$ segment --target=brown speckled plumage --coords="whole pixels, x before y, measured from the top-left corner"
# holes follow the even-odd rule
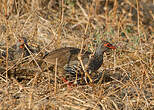
[[[70,68],[69,69],[68,71],[68,67],[71,67],[72,69],[71,73],[73,70],[74,72],[73,68],[74,70],[73,66],[74,67],[80,66],[79,68],[81,68],[79,60],[78,61],[78,56],[80,52],[80,49],[72,47],[67,47],[63,48],[57,49],[45,55],[43,58],[45,62],[49,63],[49,65],[55,65],[56,63],[56,57],[57,59],[57,66],[62,69],[62,72],[69,72]],[[100,45],[97,48],[93,56],[92,53],[84,50],[82,50],[81,54],[81,58],[84,65],[85,66],[86,64],[86,71],[89,72],[94,72],[98,70],[101,66],[103,62],[103,56],[104,52],[108,50],[109,49],[115,49],[115,47],[110,44],[110,43],[106,41],[102,41]],[[90,56],[91,54],[91,58]]]

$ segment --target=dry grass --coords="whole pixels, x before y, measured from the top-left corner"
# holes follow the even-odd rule
[[[61,2],[57,2],[57,0],[27,0],[27,3],[23,0],[12,0],[12,2],[5,2],[5,0],[0,0],[0,44],[0,48],[8,51],[11,46],[16,42],[18,38],[23,36],[27,38],[30,46],[35,48],[40,47],[42,52],[47,51],[51,51],[57,48],[69,46],[81,48],[82,42],[83,40],[83,48],[94,51],[97,43],[104,39],[110,41],[118,48],[109,56],[106,54],[104,58],[104,63],[98,72],[103,71],[103,74],[109,74],[115,80],[100,84],[79,85],[71,87],[67,87],[65,83],[61,83],[58,77],[56,77],[58,70],[55,69],[55,72],[45,72],[36,64],[38,63],[36,54],[31,54],[30,58],[36,62],[32,63],[29,61],[18,65],[8,60],[8,57],[0,59],[0,109],[34,109],[71,110],[150,110],[154,109],[154,32],[154,27],[153,23],[154,15],[154,4],[152,0],[126,0],[122,3],[118,2],[118,0],[108,0],[108,2],[104,2],[99,0],[92,1],[91,3],[85,0],[84,2],[69,0],[61,0]],[[9,77],[6,73],[8,73],[15,77]],[[22,77],[21,82],[18,77]]]

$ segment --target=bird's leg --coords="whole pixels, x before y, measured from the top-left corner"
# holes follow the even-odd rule
[[[59,76],[62,81],[70,87],[72,86],[72,83],[68,81],[66,77],[64,77],[64,75],[66,72],[64,68],[62,67],[58,67],[57,70],[59,74],[58,76]]]

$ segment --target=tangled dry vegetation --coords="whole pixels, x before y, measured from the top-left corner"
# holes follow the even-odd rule
[[[60,81],[59,76],[55,77],[56,72],[50,71],[43,71],[43,68],[39,66],[39,57],[38,53],[34,54],[31,54],[28,61],[20,64],[22,58],[17,57],[18,62],[9,61],[7,58],[1,57],[0,62],[0,109],[10,109],[8,110],[19,109],[69,110],[154,110],[154,31],[154,0],[72,0],[60,0],[62,1],[54,0],[9,0],[11,1],[0,0],[0,47],[1,51],[5,51],[16,43],[17,39],[21,37],[25,37],[28,39],[28,43],[31,47],[40,49],[41,53],[48,52],[61,47],[76,47],[81,48],[81,46],[88,50],[94,51],[97,43],[104,39],[109,41],[118,48],[109,55],[105,53],[103,66],[97,72],[102,72],[102,76],[106,74],[110,76],[113,80],[111,81],[102,81],[104,83],[79,85],[68,87],[66,83]]]

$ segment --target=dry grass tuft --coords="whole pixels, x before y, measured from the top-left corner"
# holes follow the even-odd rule
[[[104,57],[104,63],[98,71],[111,76],[114,80],[107,82],[97,84],[81,85],[67,87],[66,83],[62,82],[58,76],[56,77],[58,70],[54,72],[48,71],[43,71],[44,68],[39,66],[41,62],[40,62],[38,54],[31,54],[28,61],[21,63],[22,58],[18,58],[13,61],[9,61],[8,53],[6,58],[0,56],[0,109],[33,109],[74,110],[124,110],[122,109],[131,110],[150,110],[154,109],[154,32],[154,4],[153,0],[90,0],[60,0],[62,1],[54,0],[12,0],[10,1],[0,0],[0,49],[1,53],[4,51],[8,51],[16,42],[20,37],[25,37],[28,39],[28,43],[33,49],[40,48],[40,52],[50,51],[62,47],[76,47],[81,48],[82,40],[84,43],[83,48],[94,51],[97,44],[103,39],[107,40],[113,43],[117,48],[110,57],[107,53]]]

